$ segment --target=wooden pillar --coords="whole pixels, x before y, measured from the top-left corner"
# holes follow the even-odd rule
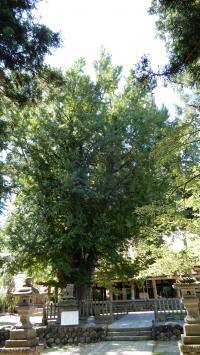
[[[145,295],[146,300],[147,299],[151,298],[149,296],[149,292],[148,283],[146,279],[145,282],[145,287],[146,285],[145,290],[146,288]]]
[[[131,283],[131,300],[135,300],[135,284],[133,283]]]
[[[109,289],[109,297],[110,301],[113,301],[113,293],[111,289]]]
[[[122,300],[127,300],[127,293],[126,288],[122,288]]]
[[[47,291],[48,303],[52,302],[51,301],[51,286],[48,286]]]
[[[156,281],[157,280],[153,279],[152,280],[153,294],[155,299],[159,298],[158,297],[156,285]]]

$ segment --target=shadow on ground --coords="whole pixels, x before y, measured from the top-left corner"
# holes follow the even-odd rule
[[[121,342],[115,341],[110,341],[92,344],[88,344],[76,346],[66,346],[62,348],[45,349],[42,354],[57,355],[117,355],[175,355],[179,355],[178,347],[176,342],[172,341],[164,342],[157,342],[153,341],[143,341],[131,342],[125,341]]]

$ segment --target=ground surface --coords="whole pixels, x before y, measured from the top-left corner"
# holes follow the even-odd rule
[[[49,349],[44,350],[42,354],[56,355],[117,355],[179,355],[178,347],[176,342],[156,342],[151,340],[149,341],[145,341],[129,342],[125,341],[121,342],[115,341],[110,341],[92,344],[76,346],[76,347],[72,346],[68,347]]]
[[[177,342],[173,341],[165,342],[161,342],[151,340],[147,341],[108,341],[99,343],[87,344],[76,346],[66,346],[62,348],[57,348],[45,349],[42,354],[57,355],[126,355],[179,355],[178,347]],[[110,326],[110,328],[125,328],[148,327],[152,325],[152,321],[154,318],[153,312],[135,312],[127,315],[114,322]],[[0,326],[9,325],[13,325],[17,323],[20,318],[16,315],[2,315],[0,318]],[[31,321],[34,323],[41,323],[41,317],[31,317]]]
[[[150,311],[146,312],[131,312],[118,320],[112,323],[109,327],[110,328],[115,328],[113,329],[120,328],[136,328],[151,327],[152,325],[152,320],[154,320],[154,313],[153,311]]]
[[[152,325],[152,320],[154,320],[154,312],[148,311],[150,312],[140,312],[128,313],[130,314],[124,316],[118,320],[112,323],[109,327],[112,328],[128,328],[151,327]],[[6,314],[8,315],[1,315],[0,318],[0,326],[7,325],[13,325],[17,323],[19,319],[19,315],[10,315]],[[35,324],[41,324],[42,320],[42,316],[33,316],[35,317],[30,317],[32,323]]]

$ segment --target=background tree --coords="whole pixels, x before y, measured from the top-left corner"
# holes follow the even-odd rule
[[[159,276],[164,275],[169,276],[175,275],[180,276],[187,275],[191,275],[191,270],[198,266],[200,261],[199,257],[200,243],[200,239],[193,235],[188,234],[184,236],[184,240],[185,244],[178,248],[175,247],[174,241],[178,239],[181,241],[182,237],[180,232],[178,235],[174,235],[171,239],[171,243],[166,244],[161,246],[157,251],[153,251],[156,253],[155,262],[148,266],[146,269],[140,270],[138,277],[145,278],[151,275],[154,276]]]
[[[157,160],[161,167],[164,163],[168,165],[174,180],[169,198],[159,216],[159,225],[163,223],[172,227],[177,230],[191,231],[199,235],[199,151],[199,134],[200,130],[199,121],[199,74],[200,44],[199,40],[200,26],[200,5],[199,1],[181,1],[152,0],[149,13],[157,16],[156,22],[158,35],[165,41],[169,60],[170,63],[156,73],[151,69],[151,65],[147,56],[144,56],[137,66],[137,77],[140,82],[144,82],[150,78],[160,77],[166,79],[175,83],[174,88],[184,91],[185,97],[184,96],[185,105],[183,109],[178,109],[177,129],[172,132],[168,129],[165,137],[159,147],[157,154]],[[141,209],[139,212],[142,217],[143,213]],[[170,204],[172,198],[174,203]],[[149,211],[150,216],[153,211]]]
[[[158,110],[151,93],[152,82],[146,86],[138,84],[132,71],[123,90],[119,92],[118,88],[120,77],[121,67],[113,67],[110,56],[103,51],[99,61],[95,63],[96,73],[95,83],[84,73],[82,60],[77,63],[63,75],[65,84],[61,89],[47,87],[42,100],[37,106],[16,112],[18,119],[12,131],[12,143],[7,157],[8,173],[15,188],[15,209],[4,231],[11,252],[20,267],[29,267],[38,264],[42,267],[51,266],[52,274],[56,275],[60,283],[75,282],[79,291],[79,297],[83,297],[82,287],[91,283],[95,267],[102,258],[112,262],[122,251],[127,249],[131,239],[137,239],[141,225],[135,212],[137,207],[154,204],[159,205],[170,183],[170,177],[167,169],[158,170],[153,152],[156,145],[160,142],[165,128],[173,125],[169,123],[166,110]],[[155,236],[160,240],[161,234]]]
[[[44,66],[44,59],[46,54],[50,52],[51,48],[55,48],[59,46],[60,40],[58,33],[54,33],[46,26],[36,22],[34,15],[34,10],[39,0],[20,0],[16,1],[6,0],[0,0],[0,83],[0,90],[2,94],[12,99],[23,102],[25,97],[34,96],[32,79]]]
[[[43,69],[43,74],[44,81],[52,81],[55,76],[52,70],[48,69],[44,72],[44,59],[46,54],[50,53],[51,49],[60,46],[60,41],[59,34],[53,32],[47,27],[37,22],[34,15],[35,8],[39,0],[19,0],[15,1],[9,0],[0,0],[0,107],[0,113],[1,117],[0,126],[0,154],[6,147],[9,138],[5,120],[3,122],[2,117],[6,105],[9,105],[9,99],[17,105],[23,105],[28,99],[30,104],[42,92],[38,90],[36,75]],[[0,200],[2,205],[5,196],[8,191],[8,184],[3,177],[4,166],[2,156],[0,162]]]
[[[169,59],[169,63],[165,68],[164,75],[171,76],[182,74],[186,72],[189,73],[190,83],[200,83],[200,66],[199,62],[200,56],[200,42],[199,38],[200,28],[200,2],[195,0],[190,0],[186,1],[180,0],[152,0],[151,8],[148,13],[158,16],[156,23],[158,34],[165,42]]]

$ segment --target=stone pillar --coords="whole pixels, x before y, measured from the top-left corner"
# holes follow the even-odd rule
[[[200,354],[200,320],[199,303],[199,299],[197,298],[195,289],[200,287],[200,283],[195,282],[191,283],[176,283],[173,287],[177,290],[181,290],[182,296],[182,302],[186,308],[187,314],[185,319],[184,330],[184,334],[181,335],[181,341],[178,343],[180,352],[181,355],[194,355]]]
[[[72,284],[68,284],[67,287],[62,289],[61,299],[59,303],[58,304],[58,321],[57,319],[58,324],[63,325],[78,325],[79,323],[79,313],[76,299],[74,297],[74,285]]]
[[[133,283],[131,283],[131,300],[135,300],[135,284]]]
[[[156,281],[157,280],[153,279],[152,280],[153,294],[155,299],[159,298],[158,297],[156,285]]]
[[[22,288],[21,288],[12,294],[19,297],[19,301],[16,308],[20,317],[20,321],[10,330],[10,339],[5,341],[5,347],[0,349],[0,355],[6,355],[10,354],[17,355],[40,355],[44,345],[39,344],[39,340],[36,336],[36,331],[33,327],[30,321],[30,317],[34,310],[34,302],[35,294],[37,290],[32,287],[32,282],[31,278],[27,278]]]

